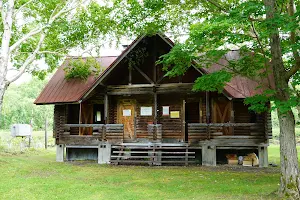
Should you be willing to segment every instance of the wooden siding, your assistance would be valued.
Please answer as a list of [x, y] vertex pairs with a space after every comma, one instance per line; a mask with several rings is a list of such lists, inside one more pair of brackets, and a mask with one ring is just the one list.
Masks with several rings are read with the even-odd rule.
[[[148, 124], [153, 124], [154, 122], [154, 105], [153, 100], [154, 96], [152, 95], [148, 95], [146, 96], [138, 96], [136, 97], [137, 101], [136, 108], [136, 137], [139, 138], [148, 138]], [[150, 116], [141, 116], [141, 107], [152, 107], [152, 115]]]
[[56, 140], [56, 144], [60, 143], [59, 142], [59, 139], [62, 134], [63, 134], [64, 130], [63, 127], [65, 123], [66, 125], [67, 120], [66, 113], [66, 105], [55, 105], [54, 110], [54, 122], [53, 135]]
[[[165, 139], [171, 139], [184, 140], [183, 129], [183, 109], [183, 100], [181, 96], [179, 95], [160, 95], [158, 99], [159, 114], [158, 116], [159, 118], [157, 123], [162, 124], [162, 138]], [[169, 110], [171, 114], [172, 111], [179, 111], [180, 113], [179, 118], [171, 118], [171, 116], [163, 116], [162, 113], [162, 106], [169, 106]]]

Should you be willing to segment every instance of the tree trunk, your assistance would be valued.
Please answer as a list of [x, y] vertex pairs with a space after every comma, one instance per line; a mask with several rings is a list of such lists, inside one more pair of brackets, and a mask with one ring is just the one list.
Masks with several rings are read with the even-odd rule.
[[280, 147], [281, 169], [281, 174], [279, 194], [282, 198], [299, 199], [300, 197], [299, 193], [300, 189], [299, 181], [298, 160], [297, 151], [296, 147], [295, 130], [295, 122], [293, 114], [291, 110], [284, 114], [279, 111], [278, 112], [279, 123], [280, 129]]
[[[279, 192], [279, 196], [283, 198], [296, 199], [300, 199], [300, 191], [299, 178], [298, 161], [295, 137], [295, 122], [294, 115], [290, 107], [288, 112], [283, 112], [279, 106], [277, 109], [280, 129], [280, 148], [281, 170], [281, 175]], [[276, 99], [283, 103], [288, 102], [290, 98], [288, 82], [289, 82], [289, 78], [285, 69], [282, 57], [281, 43], [279, 35], [279, 30], [275, 19], [274, 19], [277, 12], [277, 9], [275, 0], [264, 0], [265, 7], [266, 11], [266, 18], [268, 21], [268, 28], [270, 32], [270, 46], [271, 54], [272, 58], [271, 63], [273, 70], [275, 85], [276, 95]]]
[[2, 114], [3, 100], [4, 94], [6, 90], [8, 85], [7, 84], [4, 80], [4, 78], [0, 77], [0, 129], [2, 126], [2, 121], [3, 123], [2, 118]]
[[[6, 90], [8, 85], [6, 83], [4, 80], [0, 80], [0, 118], [1, 116], [2, 110], [3, 100], [4, 94]], [[2, 79], [1, 76], [0, 79]]]

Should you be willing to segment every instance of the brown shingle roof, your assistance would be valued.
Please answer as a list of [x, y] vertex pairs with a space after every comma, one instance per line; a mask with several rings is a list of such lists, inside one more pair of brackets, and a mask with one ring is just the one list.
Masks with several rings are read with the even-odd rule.
[[[78, 102], [85, 93], [92, 86], [93, 86], [95, 81], [97, 77], [91, 76], [85, 81], [78, 79], [65, 80], [65, 73], [63, 69], [68, 65], [69, 61], [77, 58], [67, 58], [64, 62], [58, 69], [43, 90], [34, 103], [37, 104], [50, 104], [65, 103], [69, 103]], [[106, 68], [110, 66], [114, 61], [118, 57], [112, 56], [106, 56], [104, 57], [96, 58], [99, 63], [100, 63], [101, 67]]]

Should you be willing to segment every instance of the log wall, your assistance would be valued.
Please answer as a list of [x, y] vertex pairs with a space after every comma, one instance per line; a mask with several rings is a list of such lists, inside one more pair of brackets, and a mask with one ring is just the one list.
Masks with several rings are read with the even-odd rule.
[[[167, 95], [162, 95], [158, 97], [158, 106], [159, 110], [158, 114], [159, 120], [158, 118], [158, 123], [162, 125], [162, 138], [165, 139], [171, 139], [184, 140], [184, 136], [182, 132], [183, 126], [183, 112], [182, 106], [183, 108], [183, 102], [182, 97], [178, 96], [180, 95], [174, 96], [170, 95], [166, 96]], [[179, 118], [171, 118], [171, 116], [163, 116], [162, 110], [162, 106], [169, 106], [169, 110], [171, 114], [172, 111], [179, 111], [180, 115], [179, 114]]]
[[61, 135], [63, 134], [64, 130], [64, 123], [65, 125], [67, 121], [66, 110], [66, 105], [55, 105], [54, 110], [54, 123], [53, 132], [53, 136], [56, 140], [56, 144], [58, 144], [60, 136]]

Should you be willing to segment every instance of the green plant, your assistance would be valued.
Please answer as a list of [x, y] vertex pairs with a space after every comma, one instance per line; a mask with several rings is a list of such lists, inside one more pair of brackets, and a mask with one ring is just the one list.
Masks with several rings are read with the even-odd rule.
[[64, 68], [65, 73], [65, 77], [67, 80], [77, 78], [83, 80], [87, 80], [88, 77], [93, 74], [96, 75], [97, 75], [102, 71], [101, 68], [100, 64], [98, 63], [96, 59], [92, 58], [88, 58], [85, 60], [82, 58], [78, 58], [80, 59], [72, 60], [68, 63], [68, 64], [66, 68]]

